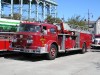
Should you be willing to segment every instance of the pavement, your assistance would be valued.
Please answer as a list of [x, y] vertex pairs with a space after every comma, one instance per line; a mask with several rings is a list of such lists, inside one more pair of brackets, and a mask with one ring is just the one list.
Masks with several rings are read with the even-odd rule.
[[77, 52], [73, 52], [65, 54], [61, 54], [54, 60], [47, 60], [46, 61], [45, 56], [39, 56], [25, 57], [20, 54], [14, 54], [2, 56], [0, 58], [0, 75], [100, 75], [100, 53], [99, 48], [97, 51], [92, 49], [93, 50], [88, 50], [88, 52], [84, 54], [81, 54]]

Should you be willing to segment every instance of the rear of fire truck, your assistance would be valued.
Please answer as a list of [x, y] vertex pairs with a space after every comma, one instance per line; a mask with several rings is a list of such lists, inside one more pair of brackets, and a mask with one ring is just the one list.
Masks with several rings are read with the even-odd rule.
[[[66, 52], [70, 51], [77, 50], [81, 51], [81, 53], [85, 53], [86, 52], [88, 48], [90, 48], [91, 43], [92, 35], [89, 31], [79, 27], [80, 26], [75, 25], [71, 25], [66, 23], [63, 23], [55, 25], [58, 27], [58, 33], [59, 31], [58, 37], [59, 43], [61, 46], [60, 47], [60, 51], [65, 51]], [[61, 30], [61, 34], [60, 32]]]

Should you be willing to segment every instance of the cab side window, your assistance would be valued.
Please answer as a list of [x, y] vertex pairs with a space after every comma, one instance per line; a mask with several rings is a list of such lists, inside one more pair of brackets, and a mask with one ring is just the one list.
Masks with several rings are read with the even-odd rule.
[[44, 28], [42, 29], [47, 30], [47, 27], [45, 26], [42, 27]]
[[44, 34], [47, 34], [47, 27], [45, 26], [43, 26], [43, 30]]
[[56, 33], [56, 29], [52, 28], [50, 30], [51, 33]]

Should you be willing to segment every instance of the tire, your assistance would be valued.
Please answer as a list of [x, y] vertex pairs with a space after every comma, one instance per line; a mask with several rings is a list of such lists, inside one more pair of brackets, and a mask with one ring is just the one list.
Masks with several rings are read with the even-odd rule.
[[86, 44], [84, 43], [82, 47], [81, 53], [84, 54], [87, 50]]
[[57, 48], [53, 43], [50, 48], [50, 50], [48, 54], [47, 55], [47, 59], [50, 60], [54, 60], [57, 56]]

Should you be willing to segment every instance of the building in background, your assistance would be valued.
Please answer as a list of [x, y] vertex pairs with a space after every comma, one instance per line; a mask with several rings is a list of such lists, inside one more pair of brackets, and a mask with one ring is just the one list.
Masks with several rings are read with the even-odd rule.
[[93, 31], [95, 31], [94, 26], [95, 28], [96, 21], [89, 21], [89, 25], [88, 25], [88, 21], [85, 22], [86, 26], [88, 26], [89, 29], [93, 35], [94, 34], [96, 33]]
[[93, 33], [91, 34], [96, 35], [100, 34], [100, 17], [95, 21], [89, 21], [89, 26], [87, 21], [86, 24], [89, 28], [89, 30]]
[[96, 22], [94, 28], [94, 34], [96, 35], [100, 34], [100, 17], [99, 17]]

